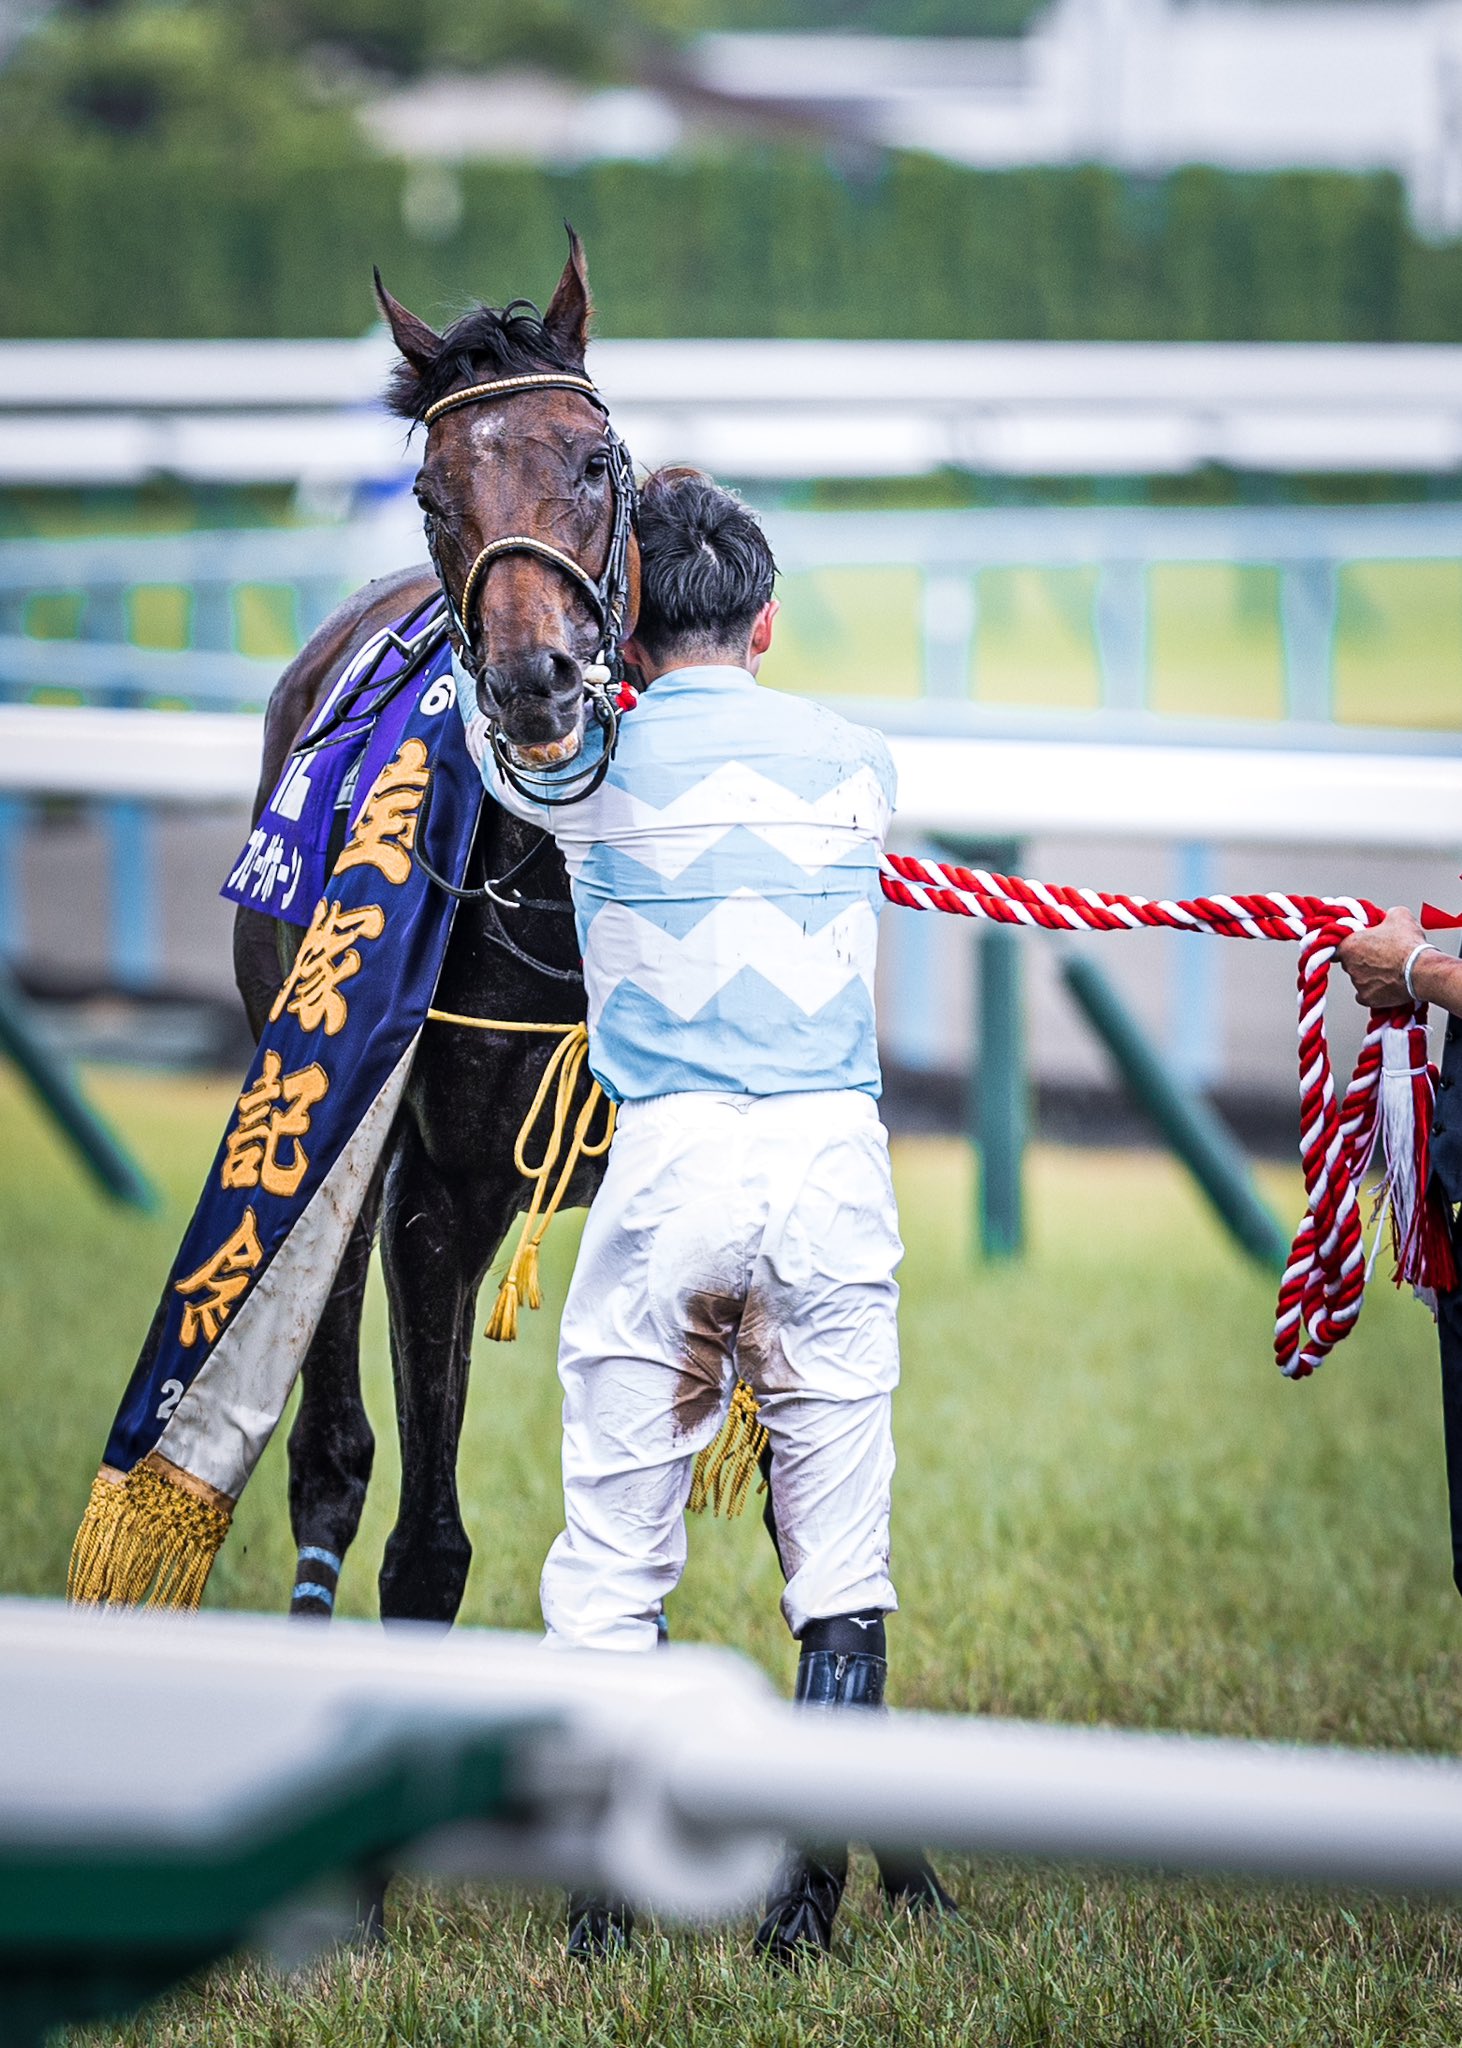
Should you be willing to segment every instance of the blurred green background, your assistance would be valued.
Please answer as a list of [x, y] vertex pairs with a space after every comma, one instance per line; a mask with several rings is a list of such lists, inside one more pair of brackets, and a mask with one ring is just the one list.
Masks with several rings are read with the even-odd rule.
[[664, 162], [597, 162], [570, 171], [491, 161], [424, 167], [379, 154], [355, 113], [372, 96], [416, 79], [517, 64], [607, 85], [652, 75], [689, 35], [711, 28], [862, 28], [906, 33], [1011, 33], [1027, 11], [1023, 0], [605, 0], [591, 9], [562, 0], [432, 0], [412, 7], [388, 0], [68, 0], [13, 50], [0, 76], [0, 331], [9, 337], [354, 335], [370, 324], [369, 267], [379, 261], [398, 294], [438, 318], [474, 291], [490, 299], [551, 288], [564, 216], [590, 241], [604, 335], [1329, 340], [1447, 340], [1462, 331], [1462, 246], [1419, 239], [1395, 176], [1293, 171], [1261, 177], [1194, 166], [1151, 180], [1096, 166], [974, 171], [928, 157], [773, 136], [704, 136]]

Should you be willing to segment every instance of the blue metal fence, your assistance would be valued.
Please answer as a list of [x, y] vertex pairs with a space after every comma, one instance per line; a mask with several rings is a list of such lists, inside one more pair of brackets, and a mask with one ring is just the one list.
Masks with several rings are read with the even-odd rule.
[[1151, 705], [1152, 580], [1155, 569], [1194, 565], [1269, 568], [1277, 573], [1277, 627], [1282, 645], [1284, 718], [1322, 724], [1334, 717], [1334, 670], [1342, 573], [1358, 563], [1462, 562], [1462, 507], [1418, 504], [1347, 507], [1177, 507], [994, 508], [945, 512], [781, 513], [767, 521], [782, 570], [911, 568], [922, 576], [922, 697], [943, 707], [953, 700], [979, 701], [980, 582], [989, 571], [1095, 569], [1089, 623], [1104, 710], [1124, 714], [1144, 713]]
[[[1008, 727], [1012, 715], [980, 701], [980, 650], [983, 580], [993, 571], [1093, 570], [1088, 624], [1101, 705], [1082, 722], [1138, 730], [1149, 722], [1167, 738], [1212, 736], [1214, 730], [1156, 716], [1151, 687], [1154, 571], [1180, 565], [1267, 566], [1275, 575], [1285, 695], [1273, 737], [1371, 746], [1387, 743], [1374, 734], [1347, 734], [1335, 724], [1334, 673], [1341, 580], [1359, 562], [1462, 562], [1462, 509], [1447, 504], [1332, 508], [1000, 508], [939, 512], [777, 512], [766, 521], [783, 572], [904, 569], [919, 578], [917, 686], [895, 698], [859, 696], [852, 708], [895, 729], [971, 732]], [[404, 528], [387, 524], [0, 543], [0, 698], [66, 698], [115, 705], [181, 704], [216, 709], [262, 705], [282, 663], [240, 647], [245, 592], [263, 587], [280, 592], [290, 640], [299, 644], [347, 590], [400, 560]], [[151, 878], [150, 817], [142, 806], [111, 804], [105, 812], [112, 875], [111, 964], [120, 984], [143, 985], [156, 973], [158, 920]], [[1181, 956], [1173, 1042], [1183, 1069], [1196, 1082], [1212, 1078], [1219, 965], [1190, 947]], [[25, 829], [24, 807], [0, 797], [0, 956], [21, 950], [22, 914], [16, 864]], [[135, 643], [137, 595], [162, 588], [180, 592], [185, 646], [166, 648]], [[1021, 724], [1055, 732], [1071, 721], [1037, 708], [1019, 715]], [[1196, 846], [1181, 855], [1182, 880], [1201, 880], [1209, 855]], [[72, 621], [64, 637], [42, 637], [37, 626], [65, 615]], [[1455, 736], [1430, 733], [1426, 746], [1462, 746]]]

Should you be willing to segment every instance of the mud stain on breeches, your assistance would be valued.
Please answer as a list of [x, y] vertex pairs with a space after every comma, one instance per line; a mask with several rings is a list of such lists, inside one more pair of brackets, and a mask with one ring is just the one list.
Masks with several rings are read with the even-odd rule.
[[736, 1343], [736, 1364], [741, 1377], [745, 1379], [759, 1399], [768, 1395], [795, 1391], [796, 1383], [795, 1369], [784, 1348], [780, 1322], [762, 1295], [754, 1289], [747, 1299], [742, 1313]]
[[673, 1415], [677, 1435], [690, 1435], [715, 1414], [721, 1402], [730, 1365], [759, 1398], [796, 1390], [796, 1373], [782, 1342], [780, 1323], [763, 1297], [755, 1290], [745, 1299], [709, 1290], [694, 1290], [685, 1297], [680, 1351], [681, 1367], [673, 1396]]
[[684, 1325], [680, 1348], [681, 1367], [672, 1398], [673, 1421], [678, 1436], [691, 1435], [717, 1413], [722, 1397], [727, 1367], [737, 1347], [738, 1333], [743, 1323], [743, 1304], [738, 1297], [705, 1290], [693, 1290], [686, 1296], [683, 1309]]

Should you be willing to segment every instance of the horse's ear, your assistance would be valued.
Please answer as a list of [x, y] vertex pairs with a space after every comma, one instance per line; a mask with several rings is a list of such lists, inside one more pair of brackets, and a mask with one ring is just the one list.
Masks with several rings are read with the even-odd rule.
[[408, 364], [419, 373], [423, 373], [433, 365], [442, 345], [442, 339], [438, 334], [394, 298], [384, 285], [378, 268], [373, 268], [375, 296], [390, 329], [399, 352]]
[[565, 222], [570, 248], [569, 258], [544, 316], [544, 327], [565, 352], [582, 364], [587, 347], [593, 308], [582, 242], [571, 225]]

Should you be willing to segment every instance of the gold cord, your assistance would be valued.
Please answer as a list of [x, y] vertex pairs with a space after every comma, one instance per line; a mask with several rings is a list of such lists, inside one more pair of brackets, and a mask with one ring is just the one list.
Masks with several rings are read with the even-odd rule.
[[[501, 1284], [485, 1333], [492, 1341], [511, 1342], [518, 1336], [519, 1307], [540, 1308], [539, 1247], [566, 1195], [580, 1160], [604, 1157], [613, 1139], [616, 1106], [608, 1102], [598, 1081], [593, 1079], [569, 1135], [569, 1117], [587, 1058], [588, 1026], [471, 1018], [429, 1008], [428, 1019], [483, 1030], [558, 1034], [561, 1042], [550, 1055], [515, 1142], [514, 1163], [520, 1174], [534, 1187], [515, 1252]], [[526, 1152], [552, 1094], [552, 1110], [541, 1156], [535, 1165]], [[604, 1126], [598, 1137], [590, 1139], [594, 1118], [605, 1104]]]
[[744, 1379], [737, 1378], [725, 1422], [716, 1439], [696, 1456], [687, 1507], [690, 1512], [701, 1513], [709, 1506], [714, 1514], [730, 1519], [743, 1512], [752, 1479], [769, 1436], [760, 1418], [759, 1404], [752, 1388]]
[[427, 1021], [438, 1021], [468, 1028], [516, 1033], [565, 1034], [586, 1028], [581, 1025], [514, 1020], [500, 1020], [484, 1019], [428, 1008]]

